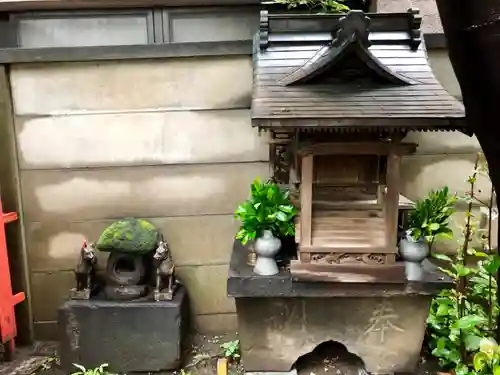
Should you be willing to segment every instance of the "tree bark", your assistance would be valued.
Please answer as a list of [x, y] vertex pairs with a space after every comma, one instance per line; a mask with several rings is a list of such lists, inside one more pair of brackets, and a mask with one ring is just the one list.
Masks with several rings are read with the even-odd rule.
[[[478, 139], [487, 160], [489, 167], [491, 180], [496, 191], [500, 191], [500, 45], [500, 0], [436, 0], [448, 46], [448, 52], [452, 66], [461, 88], [468, 125]], [[497, 321], [497, 339], [500, 339], [500, 321]]]

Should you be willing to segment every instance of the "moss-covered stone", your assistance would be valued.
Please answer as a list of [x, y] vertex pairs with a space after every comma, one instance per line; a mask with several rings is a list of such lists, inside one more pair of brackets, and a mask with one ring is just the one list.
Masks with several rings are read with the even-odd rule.
[[125, 218], [115, 222], [106, 228], [102, 233], [96, 245], [98, 250], [106, 252], [120, 251], [130, 253], [138, 253], [142, 254], [150, 252], [156, 249], [159, 240], [161, 236], [160, 230], [151, 223], [145, 219], [129, 218]]

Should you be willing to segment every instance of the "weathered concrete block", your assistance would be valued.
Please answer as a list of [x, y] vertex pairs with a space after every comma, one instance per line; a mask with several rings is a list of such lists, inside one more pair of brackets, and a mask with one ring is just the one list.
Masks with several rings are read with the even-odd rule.
[[395, 372], [412, 372], [418, 363], [425, 330], [431, 296], [412, 296], [411, 297], [373, 298], [249, 298], [236, 298], [236, 302], [243, 357], [246, 371], [264, 371], [283, 372], [290, 371], [298, 358], [312, 351], [321, 343], [332, 340], [343, 344], [349, 351], [362, 359], [368, 372], [375, 374], [391, 374]]
[[[43, 272], [70, 271], [76, 266], [81, 245], [85, 239], [90, 242], [96, 241], [104, 229], [115, 221], [113, 218], [108, 220], [102, 220], [75, 222], [57, 221], [29, 222], [25, 223], [25, 230], [26, 246], [28, 257], [30, 270], [37, 273]], [[98, 268], [104, 268], [109, 253], [97, 252], [98, 262]]]
[[462, 133], [458, 132], [409, 132], [407, 136], [404, 138], [404, 142], [412, 142], [418, 144], [416, 155], [438, 155], [469, 154], [482, 151], [476, 136], [471, 137]]
[[[162, 60], [146, 60], [70, 63], [17, 64], [11, 67], [11, 83], [15, 114], [20, 115], [40, 115], [100, 111], [111, 111], [175, 109], [221, 109], [249, 107], [252, 87], [252, 64], [250, 55], [249, 56], [182, 58]], [[39, 100], [49, 96], [51, 100]]]
[[435, 1], [431, 0], [377, 0], [377, 12], [405, 12], [411, 7], [420, 9], [423, 19], [423, 30], [427, 33], [442, 33], [443, 31], [439, 15]]
[[110, 372], [152, 372], [177, 369], [181, 366], [181, 355], [187, 333], [189, 317], [186, 290], [180, 287], [172, 301], [152, 302], [141, 302], [137, 301], [127, 302], [95, 301], [68, 301], [59, 309], [58, 318], [61, 365], [68, 374], [74, 370], [72, 364], [77, 363], [91, 369], [107, 362], [110, 366]]
[[98, 167], [170, 164], [234, 162], [267, 161], [269, 156], [266, 133], [261, 136], [251, 127], [249, 109], [236, 110], [152, 112], [146, 113], [128, 113], [93, 115], [76, 115], [56, 117], [18, 118], [16, 122], [20, 169]]
[[194, 315], [194, 322], [193, 326], [196, 331], [202, 334], [213, 334], [232, 333], [238, 331], [238, 326], [237, 317], [236, 313], [227, 313], [223, 314]]
[[[424, 197], [432, 189], [439, 189], [445, 186], [449, 186], [450, 192], [455, 192], [463, 196], [469, 189], [467, 179], [473, 172], [476, 154], [447, 154], [445, 155], [415, 155], [403, 158], [401, 173], [401, 193], [410, 199], [416, 199]], [[483, 176], [478, 176], [476, 185], [478, 198], [484, 201], [488, 201], [491, 189], [491, 185], [488, 179]]]
[[33, 313], [33, 319], [35, 322], [42, 321], [53, 321], [57, 320], [57, 316], [56, 312], [58, 307], [68, 298], [70, 288], [74, 287], [74, 273], [71, 271], [63, 271], [59, 272], [43, 272], [31, 273], [30, 277], [31, 287], [31, 301]]
[[452, 95], [456, 97], [461, 97], [461, 91], [460, 86], [456, 77], [452, 66], [446, 49], [434, 49], [427, 51], [429, 61], [433, 72], [435, 76], [444, 88]]
[[[174, 261], [177, 266], [186, 266], [228, 263], [232, 246], [232, 240], [238, 224], [232, 215], [208, 215], [204, 216], [194, 216], [159, 218], [149, 218], [163, 233], [171, 249]], [[106, 227], [114, 222], [114, 218], [107, 220], [96, 220], [73, 222], [54, 220], [39, 222], [26, 222], [26, 244], [29, 260], [30, 269], [34, 272], [49, 272], [65, 270], [72, 270], [75, 265], [79, 255], [80, 246], [84, 239], [95, 241]], [[98, 268], [104, 268], [108, 253], [98, 252]]]
[[169, 244], [175, 264], [179, 266], [199, 266], [228, 264], [230, 257], [234, 235], [239, 224], [232, 215], [214, 215], [158, 218], [150, 219], [154, 224], [158, 226], [164, 234]]
[[194, 314], [204, 314], [227, 313], [231, 313], [235, 311], [234, 299], [227, 297], [226, 284], [228, 265], [204, 265], [206, 266], [183, 267], [176, 268], [176, 274], [189, 291], [192, 310]]
[[74, 170], [68, 171], [62, 170], [22, 171], [21, 178], [25, 220], [28, 222], [50, 220], [80, 221], [92, 219], [102, 219], [131, 216], [152, 217], [215, 214], [232, 214], [239, 203], [248, 197], [250, 184], [257, 175], [266, 180], [269, 174], [269, 163], [235, 163], [229, 164], [176, 166], [136, 167], [109, 169]]
[[[463, 229], [466, 222], [466, 207], [459, 207], [456, 213], [452, 217], [450, 221], [450, 227], [453, 232], [453, 239], [449, 240], [440, 238], [436, 240], [433, 249], [441, 252], [455, 254], [458, 248], [463, 246]], [[487, 221], [481, 221], [481, 213], [479, 207], [474, 206], [472, 210], [473, 215], [472, 220], [473, 224], [478, 223], [478, 229], [487, 229]], [[498, 245], [498, 238], [497, 234], [498, 230], [498, 218], [494, 218], [492, 221], [492, 229], [491, 234], [492, 236], [491, 245], [494, 250]], [[472, 236], [469, 247], [479, 250], [484, 246], [484, 242], [480, 238], [480, 232], [476, 235]]]

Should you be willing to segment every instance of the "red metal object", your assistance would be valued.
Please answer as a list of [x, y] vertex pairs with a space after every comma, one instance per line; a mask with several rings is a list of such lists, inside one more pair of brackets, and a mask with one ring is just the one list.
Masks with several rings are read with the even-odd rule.
[[15, 338], [17, 334], [17, 329], [14, 311], [14, 306], [25, 300], [25, 295], [23, 292], [12, 295], [12, 289], [5, 231], [5, 224], [17, 220], [17, 213], [3, 213], [2, 205], [0, 200], [0, 342], [3, 346], [5, 360], [10, 360], [15, 349]]

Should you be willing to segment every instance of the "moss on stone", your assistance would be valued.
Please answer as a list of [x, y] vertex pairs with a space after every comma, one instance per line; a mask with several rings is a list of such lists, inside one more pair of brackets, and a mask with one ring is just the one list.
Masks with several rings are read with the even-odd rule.
[[106, 228], [102, 233], [97, 243], [97, 249], [101, 251], [108, 252], [117, 251], [131, 253], [140, 253], [142, 254], [150, 252], [156, 249], [159, 240], [161, 236], [160, 230], [151, 223], [145, 219], [129, 218], [125, 218], [115, 222]]

